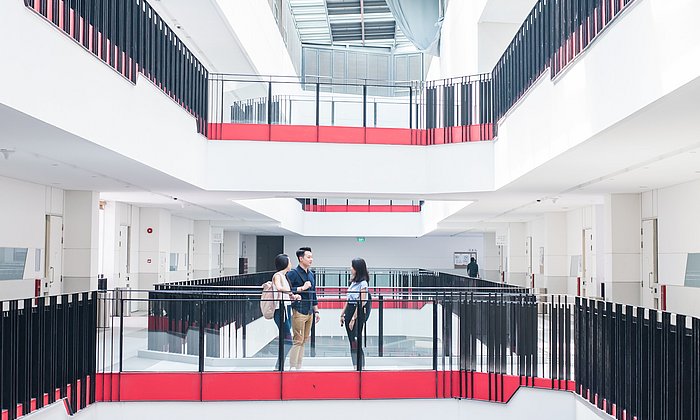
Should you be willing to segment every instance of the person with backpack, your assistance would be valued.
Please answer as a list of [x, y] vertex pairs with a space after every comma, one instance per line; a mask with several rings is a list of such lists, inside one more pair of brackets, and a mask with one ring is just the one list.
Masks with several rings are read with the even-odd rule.
[[351, 263], [351, 273], [350, 284], [347, 290], [347, 298], [345, 306], [340, 317], [340, 325], [345, 327], [350, 346], [353, 366], [357, 369], [359, 362], [360, 368], [364, 367], [364, 353], [362, 349], [362, 331], [368, 317], [371, 306], [370, 295], [368, 289], [369, 276], [366, 264], [363, 258], [354, 258]]
[[[279, 329], [281, 324], [282, 339], [284, 340], [284, 356], [282, 360], [286, 358], [292, 346], [291, 317], [291, 303], [302, 297], [293, 293], [286, 275], [291, 270], [291, 262], [289, 258], [286, 254], [278, 254], [274, 260], [276, 271], [271, 279], [272, 298], [261, 303], [265, 305], [270, 305], [270, 302], [274, 307], [274, 313], [272, 317]], [[278, 358], [275, 368], [276, 371], [280, 369]], [[263, 314], [270, 311], [270, 308], [264, 308]], [[280, 310], [280, 300], [283, 304], [283, 310]]]

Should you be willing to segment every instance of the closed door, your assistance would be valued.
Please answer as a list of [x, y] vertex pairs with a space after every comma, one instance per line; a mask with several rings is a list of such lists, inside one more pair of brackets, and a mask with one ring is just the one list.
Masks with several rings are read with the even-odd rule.
[[194, 270], [193, 266], [194, 258], [194, 235], [188, 233], [187, 238], [188, 243], [187, 246], [186, 262], [187, 272], [187, 279], [194, 279]]
[[[256, 247], [256, 272], [273, 271], [275, 270], [274, 259], [277, 255], [284, 252], [284, 236], [257, 236]], [[292, 256], [293, 263], [297, 259]]]
[[642, 239], [641, 243], [642, 249], [642, 265], [641, 294], [643, 306], [658, 309], [659, 309], [659, 292], [657, 268], [658, 260], [657, 237], [657, 219], [642, 220]]
[[130, 230], [129, 226], [120, 226], [119, 231], [119, 235], [117, 241], [117, 249], [119, 261], [117, 276], [117, 283], [119, 287], [130, 287], [129, 279], [130, 267], [129, 260], [129, 238]]
[[63, 225], [61, 216], [56, 216], [46, 215], [46, 233], [45, 246], [46, 250], [45, 259], [45, 277], [43, 295], [58, 295], [62, 293], [62, 269], [63, 247]]

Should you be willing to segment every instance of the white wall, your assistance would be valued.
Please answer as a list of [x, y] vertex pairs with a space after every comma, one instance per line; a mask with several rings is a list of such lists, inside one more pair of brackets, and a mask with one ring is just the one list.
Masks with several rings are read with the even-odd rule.
[[[187, 276], [187, 270], [186, 261], [187, 255], [188, 235], [194, 234], [194, 221], [189, 219], [175, 216], [171, 216], [171, 223], [170, 246], [168, 253], [169, 262], [168, 267], [169, 272], [168, 281], [177, 281], [186, 280]], [[170, 271], [170, 265], [174, 263], [169, 259], [173, 256], [170, 254], [177, 254], [177, 271]]]
[[[257, 237], [254, 235], [240, 235], [240, 257], [248, 257], [248, 272], [252, 273], [256, 272], [257, 244]], [[285, 250], [287, 245], [285, 239]]]
[[269, 5], [266, 1], [245, 2], [245, 8], [240, 1], [224, 0], [214, 0], [228, 21], [233, 31], [243, 47], [247, 55], [259, 74], [268, 75], [295, 76], [297, 73]]
[[649, 192], [644, 195], [642, 201], [642, 218], [649, 218], [657, 217], [658, 229], [658, 273], [659, 283], [667, 285], [667, 310], [696, 316], [700, 316], [700, 308], [697, 304], [700, 300], [700, 288], [684, 287], [685, 272], [688, 253], [700, 253], [700, 218], [700, 181], [694, 181]]
[[[440, 145], [428, 147], [387, 145], [330, 144], [247, 141], [210, 141], [208, 147], [207, 188], [214, 190], [270, 192], [286, 196], [312, 193], [317, 194], [384, 194], [388, 195], [403, 194], [408, 195], [438, 193], [452, 193], [456, 191], [490, 191], [493, 187], [493, 158], [494, 142], [480, 142]], [[324, 176], [309, 176], [302, 182], [288, 174], [297, 170], [297, 165], [290, 162], [314, 161], [313, 173]], [[343, 162], [359, 162], [360, 166], [348, 177], [348, 166], [327, 156], [343, 156]], [[266, 170], [261, 171], [259, 167], [264, 160]]]
[[440, 51], [440, 57], [433, 58], [431, 66], [438, 65], [440, 69], [439, 75], [429, 75], [437, 79], [455, 77], [478, 73], [478, 20], [488, 0], [478, 0], [476, 1], [449, 1], [447, 7], [441, 32]]
[[63, 293], [73, 293], [97, 289], [98, 260], [99, 244], [99, 193], [91, 191], [70, 191], [65, 191], [64, 212], [63, 224], [64, 228], [63, 237]]
[[294, 251], [303, 246], [309, 246], [313, 249], [314, 259], [314, 265], [321, 267], [350, 267], [351, 260], [356, 257], [364, 258], [370, 271], [374, 268], [416, 268], [454, 270], [453, 259], [453, 253], [476, 250], [479, 262], [484, 261], [484, 241], [482, 235], [452, 237], [430, 236], [415, 238], [367, 237], [365, 242], [358, 242], [356, 238], [336, 237], [316, 237], [284, 236], [284, 251], [294, 259]]
[[[495, 183], [496, 189], [507, 184], [575, 146], [579, 145], [637, 112], [700, 76], [700, 44], [694, 41], [700, 36], [700, 27], [696, 23], [696, 16], [700, 15], [700, 2], [686, 1], [645, 0], [634, 3], [563, 73], [554, 82], [547, 71], [501, 122], [495, 150]], [[624, 153], [609, 153], [596, 156], [599, 173], [605, 173], [607, 162], [619, 169], [621, 163], [633, 158], [635, 163], [658, 156], [669, 146], [658, 142], [658, 136], [647, 131], [629, 132], [622, 138], [606, 138], [606, 147], [612, 148], [616, 142]], [[674, 148], [697, 142], [694, 131], [687, 130], [676, 135], [663, 133], [674, 138]], [[615, 73], [626, 77], [610, 77], [611, 68]], [[675, 124], [675, 128], [682, 130], [685, 125]], [[581, 160], [581, 165], [588, 165], [587, 160]], [[569, 171], [575, 172], [576, 168], [569, 167]]]
[[[195, 119], [159, 89], [140, 75], [135, 86], [44, 19], [24, 6], [23, 2], [6, 1], [0, 3], [0, 48], [6, 56], [14, 58], [0, 66], [0, 80], [14, 82], [3, 84], [0, 90], [0, 103], [125, 156], [196, 185], [201, 184], [205, 173], [206, 139], [196, 132]], [[182, 156], [187, 156], [187, 165], [182, 164]], [[17, 38], [18, 32], [26, 35]]]
[[[0, 247], [9, 247], [28, 248], [27, 258], [24, 274], [22, 279], [0, 281], [0, 300], [22, 298], [34, 296], [34, 278], [44, 279], [45, 235], [45, 216], [49, 214], [63, 216], [63, 190], [36, 184], [24, 182], [0, 176], [0, 191], [2, 191], [2, 204], [0, 204]], [[40, 253], [40, 268], [36, 270], [35, 263], [36, 253]]]
[[234, 275], [239, 273], [239, 268], [240, 246], [241, 236], [239, 232], [231, 231], [224, 231], [224, 244], [223, 259], [224, 275]]

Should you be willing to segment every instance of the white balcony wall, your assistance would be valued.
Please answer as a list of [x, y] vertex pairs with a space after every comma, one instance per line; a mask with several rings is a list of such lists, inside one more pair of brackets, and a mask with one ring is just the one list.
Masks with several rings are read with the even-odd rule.
[[[612, 153], [595, 155], [598, 172], [605, 172], [609, 160], [616, 165], [629, 159], [643, 160], [658, 156], [665, 147], [657, 141], [659, 135], [674, 136], [676, 149], [696, 141], [687, 122], [692, 121], [693, 105], [680, 99], [663, 109], [648, 106], [700, 77], [700, 44], [694, 41], [700, 37], [700, 28], [696, 23], [696, 16], [700, 15], [700, 3], [693, 1], [638, 0], [631, 5], [554, 81], [547, 71], [500, 123], [495, 153], [496, 188], [503, 186], [567, 151], [592, 140], [604, 140], [607, 147], [619, 147], [626, 151], [622, 154]], [[630, 117], [643, 110], [654, 113], [656, 132], [641, 127], [644, 123]], [[619, 124], [630, 129], [616, 132], [614, 138], [605, 137], [606, 130]], [[686, 124], [678, 124], [685, 119]]]

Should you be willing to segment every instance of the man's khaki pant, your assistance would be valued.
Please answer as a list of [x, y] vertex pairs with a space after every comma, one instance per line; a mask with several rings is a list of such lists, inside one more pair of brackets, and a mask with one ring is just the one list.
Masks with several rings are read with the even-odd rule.
[[297, 369], [301, 368], [304, 352], [304, 344], [309, 339], [314, 318], [313, 310], [310, 314], [303, 314], [293, 309], [292, 312], [292, 322], [293, 344], [290, 354], [290, 366]]

